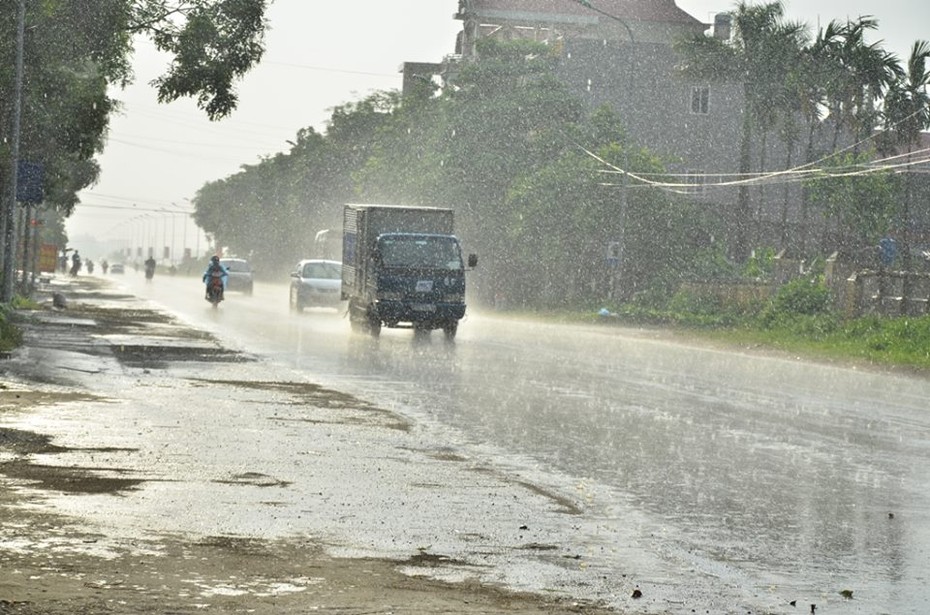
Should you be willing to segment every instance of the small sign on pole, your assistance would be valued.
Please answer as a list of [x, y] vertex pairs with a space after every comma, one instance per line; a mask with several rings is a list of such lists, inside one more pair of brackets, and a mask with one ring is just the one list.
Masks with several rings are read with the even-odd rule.
[[615, 268], [619, 266], [620, 258], [620, 242], [610, 242], [607, 246], [606, 261], [608, 267]]
[[53, 244], [43, 244], [40, 246], [39, 259], [39, 271], [49, 273], [55, 273], [58, 260], [58, 248]]
[[18, 160], [17, 172], [16, 199], [19, 203], [35, 205], [40, 204], [44, 201], [44, 192], [43, 188], [44, 178], [44, 165], [40, 163]]
[[896, 241], [892, 238], [887, 237], [879, 240], [879, 245], [880, 257], [882, 265], [889, 268], [894, 262], [897, 255], [897, 250]]

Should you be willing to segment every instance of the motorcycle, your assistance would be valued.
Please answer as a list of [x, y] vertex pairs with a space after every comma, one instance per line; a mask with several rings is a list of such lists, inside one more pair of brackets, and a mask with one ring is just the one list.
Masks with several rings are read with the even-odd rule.
[[223, 273], [219, 271], [215, 271], [211, 273], [207, 283], [206, 300], [211, 303], [214, 308], [217, 308], [219, 303], [224, 299]]

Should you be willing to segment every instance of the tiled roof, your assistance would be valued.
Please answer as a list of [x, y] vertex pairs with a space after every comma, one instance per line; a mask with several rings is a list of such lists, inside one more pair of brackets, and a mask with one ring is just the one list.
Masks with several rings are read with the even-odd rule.
[[[590, 4], [598, 10], [625, 20], [698, 24], [699, 21], [678, 7], [673, 0], [589, 0]], [[596, 17], [598, 14], [575, 0], [466, 0], [465, 4], [479, 14], [490, 12], [497, 14], [501, 12], [511, 12], [521, 14], [539, 14]]]

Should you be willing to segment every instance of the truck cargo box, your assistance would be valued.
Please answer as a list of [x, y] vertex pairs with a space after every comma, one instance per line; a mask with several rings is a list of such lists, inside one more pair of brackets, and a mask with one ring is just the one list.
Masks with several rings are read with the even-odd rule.
[[360, 285], [364, 283], [366, 260], [373, 249], [378, 236], [385, 233], [406, 232], [452, 235], [454, 230], [454, 213], [452, 209], [432, 207], [372, 204], [346, 204], [344, 210], [343, 241], [343, 280], [342, 295], [344, 300], [349, 299], [350, 295], [361, 290]]

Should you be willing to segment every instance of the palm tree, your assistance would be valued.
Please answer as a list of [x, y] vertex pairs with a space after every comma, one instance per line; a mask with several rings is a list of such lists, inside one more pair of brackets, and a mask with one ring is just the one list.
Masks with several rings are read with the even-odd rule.
[[893, 145], [906, 146], [910, 150], [914, 144], [919, 143], [921, 132], [930, 128], [930, 95], [927, 90], [930, 85], [930, 43], [920, 39], [914, 43], [905, 69], [900, 71], [900, 78], [893, 83], [884, 99], [883, 117]]
[[[905, 176], [905, 190], [901, 215], [903, 223], [902, 242], [903, 269], [908, 272], [911, 267], [910, 241], [911, 211], [911, 202], [913, 190], [913, 174], [910, 169], [911, 155], [914, 145], [920, 142], [921, 132], [930, 128], [930, 96], [927, 91], [930, 84], [930, 43], [923, 40], [914, 42], [907, 64], [906, 70], [901, 71], [901, 76], [892, 86], [885, 97], [883, 112], [888, 140], [888, 150], [893, 150], [895, 154], [901, 146], [906, 147], [908, 164]], [[903, 293], [902, 310], [906, 309], [909, 286], [909, 277], [905, 276], [905, 288]]]
[[[862, 144], [870, 138], [880, 119], [878, 103], [903, 74], [896, 56], [883, 49], [880, 42], [867, 43], [865, 39], [868, 32], [877, 28], [878, 22], [870, 17], [864, 16], [847, 22], [833, 21], [820, 31], [811, 51], [824, 71], [815, 77], [821, 80], [827, 117], [833, 130], [831, 153], [836, 153], [840, 148], [840, 139], [844, 134], [850, 138], [854, 159], [858, 155]], [[845, 244], [850, 237], [839, 240], [840, 246], [830, 239], [832, 226], [841, 236], [845, 231], [834, 213], [825, 210], [821, 251], [829, 252]]]
[[865, 16], [843, 24], [835, 21], [830, 23], [822, 36], [817, 38], [821, 48], [821, 56], [830, 69], [827, 84], [829, 113], [834, 126], [833, 151], [837, 150], [839, 137], [845, 130], [849, 130], [856, 144], [871, 134], [879, 119], [877, 104], [887, 90], [902, 77], [902, 71], [896, 56], [882, 48], [880, 42], [865, 43], [865, 34], [878, 26], [878, 20]]
[[[798, 115], [803, 120], [806, 131], [806, 140], [804, 158], [804, 168], [808, 167], [815, 162], [816, 151], [815, 146], [818, 130], [824, 126], [823, 121], [829, 109], [830, 80], [837, 70], [832, 61], [832, 57], [829, 51], [835, 44], [840, 35], [836, 22], [832, 22], [825, 27], [819, 30], [815, 40], [804, 47], [793, 72], [793, 83], [796, 99], [795, 103]], [[806, 255], [809, 223], [809, 195], [806, 187], [801, 194], [800, 240], [797, 247], [801, 255]], [[787, 226], [786, 211], [783, 211], [783, 223]]]
[[[784, 6], [779, 0], [759, 5], [753, 5], [741, 0], [736, 6], [734, 17], [734, 35], [731, 41], [724, 41], [700, 35], [684, 40], [677, 47], [684, 57], [680, 68], [684, 75], [698, 79], [742, 84], [746, 109], [744, 113], [739, 162], [739, 173], [746, 177], [752, 170], [752, 148], [756, 133], [762, 141], [760, 165], [765, 166], [765, 141], [769, 132], [776, 126], [787, 109], [792, 108], [789, 75], [799, 61], [805, 36], [804, 24], [783, 22]], [[753, 217], [748, 186], [739, 186], [735, 219], [734, 255], [744, 260], [749, 253]]]

